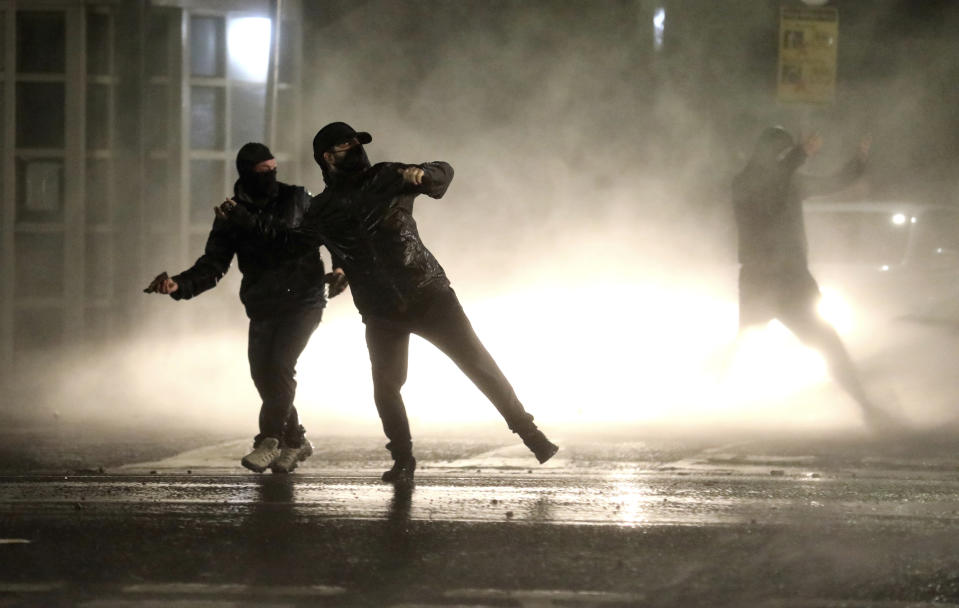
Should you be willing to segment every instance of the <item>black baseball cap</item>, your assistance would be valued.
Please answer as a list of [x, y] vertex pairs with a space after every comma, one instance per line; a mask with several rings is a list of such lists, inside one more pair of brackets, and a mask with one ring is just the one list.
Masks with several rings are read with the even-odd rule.
[[322, 156], [322, 154], [336, 145], [356, 137], [361, 144], [369, 144], [372, 140], [372, 136], [367, 132], [357, 132], [349, 125], [343, 122], [334, 122], [328, 124], [319, 130], [314, 138], [313, 143], [314, 156], [318, 161]]

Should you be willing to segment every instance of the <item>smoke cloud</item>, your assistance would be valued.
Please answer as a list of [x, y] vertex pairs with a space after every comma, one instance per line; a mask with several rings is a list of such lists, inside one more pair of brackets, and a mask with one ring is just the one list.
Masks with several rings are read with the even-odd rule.
[[[826, 172], [850, 156], [865, 132], [875, 137], [873, 165], [858, 193], [880, 198], [911, 197], [917, 202], [953, 203], [959, 149], [955, 46], [944, 23], [956, 23], [956, 12], [938, 2], [897, 31], [912, 3], [885, 2], [865, 8], [840, 1], [840, 71], [836, 104], [822, 108], [780, 106], [775, 100], [778, 3], [734, 2], [722, 5], [635, 0], [566, 2], [463, 0], [456, 2], [305, 2], [305, 142], [325, 123], [341, 120], [374, 136], [367, 148], [371, 161], [448, 161], [457, 174], [444, 200], [417, 199], [416, 216], [424, 241], [446, 268], [480, 335], [539, 421], [570, 429], [584, 425], [701, 424], [859, 426], [855, 408], [827, 382], [821, 363], [789, 338], [775, 339], [793, 354], [772, 361], [780, 384], [746, 394], [727, 379], [736, 331], [736, 241], [727, 187], [763, 127], [781, 123], [794, 133], [816, 130], [826, 135], [826, 148], [807, 170]], [[67, 367], [63, 391], [89, 396], [114, 374], [130, 380], [120, 397], [149, 418], [164, 410], [188, 423], [251, 430], [258, 403], [246, 370], [244, 324], [236, 313], [235, 285], [221, 303], [234, 309], [209, 328], [167, 342], [151, 329], [135, 340]], [[361, 325], [347, 297], [333, 302], [300, 364], [300, 404], [308, 428], [377, 432]], [[913, 418], [929, 421], [949, 417], [956, 393], [951, 377], [921, 346], [926, 335], [946, 349], [951, 334], [941, 329], [900, 330], [847, 338], [879, 397]], [[406, 398], [416, 428], [499, 423], [496, 412], [439, 353], [414, 341]], [[319, 168], [311, 167], [302, 178], [314, 193], [323, 187]], [[665, 14], [662, 48], [654, 40], [653, 17], [661, 8]], [[762, 375], [745, 374], [743, 387]]]

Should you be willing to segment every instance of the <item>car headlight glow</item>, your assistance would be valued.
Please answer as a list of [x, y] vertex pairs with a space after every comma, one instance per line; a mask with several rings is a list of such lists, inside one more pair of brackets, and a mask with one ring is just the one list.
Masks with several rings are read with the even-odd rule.
[[836, 291], [830, 288], [825, 288], [821, 290], [822, 296], [818, 305], [818, 312], [820, 316], [834, 327], [839, 333], [844, 334], [848, 333], [855, 328], [854, 315], [852, 308], [844, 297]]

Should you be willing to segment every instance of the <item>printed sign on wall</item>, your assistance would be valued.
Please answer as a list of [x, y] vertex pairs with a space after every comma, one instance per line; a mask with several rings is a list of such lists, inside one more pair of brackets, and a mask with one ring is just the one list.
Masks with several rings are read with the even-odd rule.
[[817, 8], [790, 6], [782, 6], [780, 13], [778, 79], [777, 95], [780, 102], [795, 102], [821, 104], [830, 103], [834, 100], [837, 67], [838, 11], [832, 7]]

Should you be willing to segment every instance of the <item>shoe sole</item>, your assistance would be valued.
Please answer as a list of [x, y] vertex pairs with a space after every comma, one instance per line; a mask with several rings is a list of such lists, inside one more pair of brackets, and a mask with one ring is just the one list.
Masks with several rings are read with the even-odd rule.
[[241, 462], [242, 466], [254, 472], [258, 473], [262, 473], [269, 467], [265, 466], [263, 467], [259, 467], [251, 463], [245, 459], [242, 459]]

